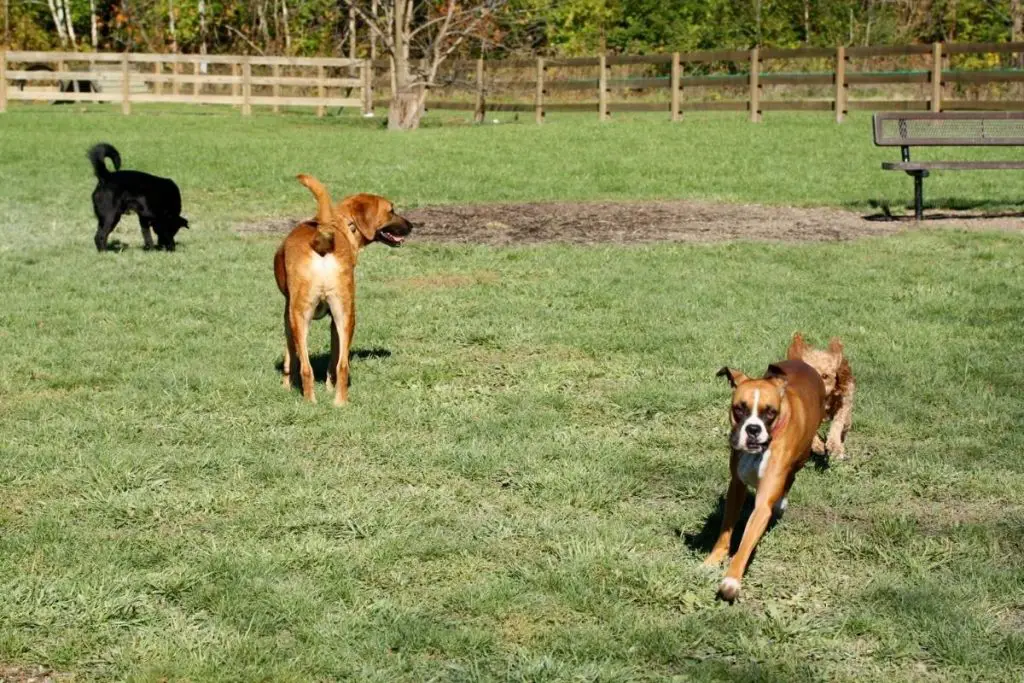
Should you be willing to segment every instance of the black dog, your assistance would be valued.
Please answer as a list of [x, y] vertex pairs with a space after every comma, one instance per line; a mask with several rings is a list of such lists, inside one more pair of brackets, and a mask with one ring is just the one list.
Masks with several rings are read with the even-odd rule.
[[[124, 213], [133, 212], [138, 215], [146, 250], [154, 247], [150, 227], [157, 233], [158, 247], [172, 252], [175, 248], [174, 238], [180, 227], [189, 228], [188, 222], [181, 214], [181, 199], [179, 188], [172, 180], [137, 171], [120, 170], [121, 162], [120, 155], [114, 147], [106, 143], [100, 143], [91, 148], [87, 155], [93, 166], [98, 183], [92, 195], [94, 211], [99, 223], [94, 242], [99, 251], [106, 251], [108, 238]], [[106, 168], [105, 158], [111, 158], [115, 171], [111, 172]]]

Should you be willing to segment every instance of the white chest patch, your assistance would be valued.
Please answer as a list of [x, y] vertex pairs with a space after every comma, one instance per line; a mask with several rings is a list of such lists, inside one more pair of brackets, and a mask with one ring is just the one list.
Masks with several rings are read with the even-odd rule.
[[750, 488], [756, 490], [761, 478], [764, 474], [771, 455], [770, 448], [762, 454], [742, 453], [737, 464], [737, 472], [741, 480]]
[[329, 254], [322, 256], [314, 253], [313, 259], [311, 264], [314, 276], [318, 278], [330, 275], [337, 272], [339, 264], [334, 254]]

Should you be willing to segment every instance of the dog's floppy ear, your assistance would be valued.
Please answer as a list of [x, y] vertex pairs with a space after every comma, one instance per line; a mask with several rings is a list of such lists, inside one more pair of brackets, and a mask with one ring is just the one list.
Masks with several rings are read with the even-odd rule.
[[805, 340], [800, 332], [795, 332], [787, 351], [787, 360], [798, 360], [802, 359], [802, 355], [806, 348]]
[[828, 346], [828, 350], [834, 354], [841, 354], [843, 351], [843, 344], [841, 340], [837, 337], [831, 338]]
[[716, 374], [716, 377], [726, 377], [732, 388], [736, 388], [740, 384], [750, 379], [741, 371], [732, 369], [724, 365]]
[[780, 398], [784, 395], [788, 383], [788, 379], [783, 369], [776, 364], [770, 364], [763, 378], [770, 381], [777, 388]]
[[376, 236], [376, 229], [373, 223], [376, 217], [376, 199], [365, 195], [356, 195], [345, 199], [342, 203], [342, 208], [344, 212], [367, 242], [372, 242]]
[[329, 193], [322, 183], [316, 178], [306, 174], [298, 174], [297, 179], [312, 192], [317, 201], [317, 214], [315, 220], [322, 226], [329, 224], [334, 220], [335, 216], [333, 207]]

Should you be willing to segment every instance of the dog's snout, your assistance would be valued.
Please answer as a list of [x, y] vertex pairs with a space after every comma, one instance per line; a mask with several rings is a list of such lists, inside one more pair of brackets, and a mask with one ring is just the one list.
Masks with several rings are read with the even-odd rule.
[[745, 430], [748, 436], [754, 438], [758, 437], [761, 433], [762, 429], [761, 425], [756, 423], [751, 423], [745, 426]]

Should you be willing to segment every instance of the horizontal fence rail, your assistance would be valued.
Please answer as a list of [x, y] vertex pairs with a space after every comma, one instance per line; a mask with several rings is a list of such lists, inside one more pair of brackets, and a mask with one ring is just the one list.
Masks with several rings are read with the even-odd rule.
[[270, 106], [277, 112], [280, 107], [314, 107], [321, 117], [327, 107], [353, 107], [368, 113], [372, 96], [367, 90], [369, 62], [351, 59], [212, 55], [0, 51], [0, 112], [5, 111], [8, 101], [120, 103], [123, 113], [129, 114], [133, 104], [155, 103], [232, 105], [240, 107], [243, 115], [251, 114], [253, 106]]
[[[786, 49], [712, 50], [644, 55], [600, 55], [592, 57], [447, 60], [425, 103], [430, 110], [472, 111], [479, 122], [490, 112], [534, 113], [535, 122], [542, 123], [546, 112], [590, 112], [607, 121], [615, 112], [664, 112], [676, 122], [688, 111], [746, 111], [751, 121], [760, 121], [765, 111], [817, 111], [833, 113], [839, 123], [850, 110], [930, 111], [975, 110], [1024, 111], [1023, 42], [1009, 42]], [[218, 104], [239, 107], [248, 116], [254, 106], [314, 107], [321, 117], [327, 107], [358, 108], [366, 115], [389, 102], [378, 95], [390, 91], [389, 61], [261, 56], [0, 51], [0, 113], [12, 101], [119, 103], [126, 115], [136, 103]], [[972, 56], [982, 69], [950, 69], [951, 56], [1017, 55], [1013, 68], [992, 68], [993, 61]], [[911, 60], [915, 66], [904, 70], [866, 71], [861, 61], [878, 58]], [[976, 86], [997, 86], [996, 95], [1014, 94], [1004, 100], [976, 95]], [[857, 99], [864, 86], [888, 88], [879, 98]], [[952, 99], [949, 91], [970, 88], [976, 99]], [[622, 69], [642, 71], [639, 77], [621, 77]]]

